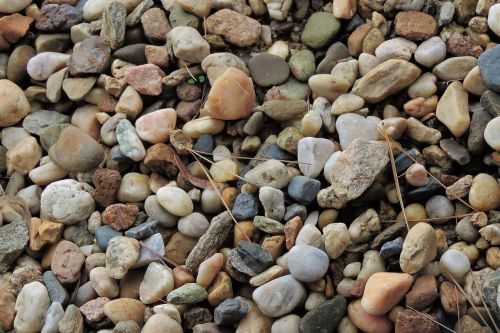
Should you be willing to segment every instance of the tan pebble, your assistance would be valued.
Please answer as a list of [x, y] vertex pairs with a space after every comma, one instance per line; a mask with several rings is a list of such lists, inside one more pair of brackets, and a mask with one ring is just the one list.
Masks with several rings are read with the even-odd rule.
[[221, 253], [217, 253], [212, 256], [201, 263], [198, 271], [198, 275], [195, 282], [203, 287], [208, 287], [212, 282], [222, 267], [224, 263], [224, 258]]
[[432, 226], [424, 222], [420, 222], [410, 229], [405, 239], [400, 257], [400, 265], [403, 272], [412, 274], [423, 268], [435, 258], [437, 254], [437, 239], [436, 234]]
[[246, 238], [252, 239], [258, 235], [259, 231], [255, 226], [252, 221], [241, 221], [235, 226], [234, 231], [234, 233], [233, 244], [235, 248], [238, 245], [240, 241], [244, 240], [248, 239]]
[[281, 267], [277, 265], [271, 267], [265, 271], [255, 276], [250, 279], [250, 284], [255, 287], [261, 286], [262, 285], [270, 281], [283, 275], [284, 271], [282, 267]]
[[172, 272], [174, 280], [174, 288], [176, 289], [187, 283], [191, 283], [195, 282], [195, 280], [191, 272], [189, 272], [186, 268], [182, 266], [179, 266], [174, 268]]
[[115, 298], [119, 293], [119, 288], [117, 282], [113, 279], [108, 276], [107, 272], [105, 267], [94, 267], [90, 272], [90, 281], [93, 288], [97, 293], [101, 297], [108, 297]]
[[426, 98], [422, 97], [418, 97], [407, 102], [403, 105], [404, 111], [410, 115], [410, 116], [420, 118], [425, 116], [435, 111], [438, 103], [438, 97], [435, 95]]
[[487, 211], [491, 209], [495, 209], [500, 206], [500, 185], [495, 178], [489, 175], [484, 173], [480, 173], [474, 177], [469, 193], [469, 202], [474, 209], [481, 211]]
[[410, 288], [413, 282], [413, 278], [410, 274], [402, 273], [379, 272], [372, 275], [366, 283], [361, 303], [363, 310], [372, 315], [379, 316], [384, 314], [391, 310], [396, 305], [400, 302]]
[[215, 280], [212, 284], [208, 290], [208, 295], [207, 299], [210, 305], [215, 307], [221, 303], [225, 300], [233, 297], [233, 293], [231, 277], [227, 273], [220, 271]]

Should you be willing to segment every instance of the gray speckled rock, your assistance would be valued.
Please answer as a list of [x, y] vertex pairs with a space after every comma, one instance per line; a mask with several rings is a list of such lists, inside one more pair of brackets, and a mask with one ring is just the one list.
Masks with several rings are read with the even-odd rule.
[[24, 221], [18, 220], [4, 226], [0, 228], [0, 273], [5, 273], [21, 254], [24, 250], [29, 240], [28, 233], [28, 227]]
[[400, 254], [402, 249], [404, 240], [401, 236], [391, 241], [389, 241], [383, 244], [380, 250], [380, 254], [382, 258], [387, 259], [393, 256], [398, 255]]
[[43, 275], [43, 282], [48, 290], [49, 296], [52, 302], [56, 302], [62, 305], [66, 305], [69, 300], [69, 296], [66, 290], [61, 284], [54, 273], [51, 271], [46, 271]]
[[234, 203], [232, 213], [236, 220], [240, 221], [253, 219], [258, 213], [258, 203], [256, 199], [252, 193], [245, 192], [239, 194], [236, 198]]
[[488, 49], [479, 56], [478, 62], [480, 69], [481, 74], [487, 87], [493, 91], [500, 92], [500, 67], [498, 63], [498, 60], [500, 56], [500, 46], [495, 46], [495, 47]]
[[334, 332], [347, 311], [347, 300], [342, 296], [336, 296], [331, 300], [325, 301], [312, 310], [306, 313], [300, 321], [299, 328], [301, 333], [327, 333]]
[[273, 265], [273, 259], [270, 253], [258, 244], [246, 240], [242, 240], [238, 245], [236, 249], [242, 260], [245, 264], [251, 268], [254, 272], [259, 273], [264, 271]]
[[295, 200], [302, 204], [307, 205], [313, 202], [316, 198], [316, 196], [319, 191], [321, 187], [321, 183], [319, 180], [310, 178], [306, 176], [296, 176], [291, 179], [288, 185], [288, 194]]
[[137, 239], [143, 239], [149, 237], [158, 232], [160, 225], [159, 221], [154, 220], [156, 221], [148, 221], [141, 224], [126, 231], [125, 232], [125, 236]]
[[483, 288], [483, 293], [485, 301], [488, 306], [493, 309], [493, 312], [497, 320], [500, 320], [500, 308], [498, 302], [498, 291], [500, 283], [500, 269], [496, 269], [489, 277], [484, 283]]
[[293, 311], [306, 297], [306, 291], [302, 284], [295, 279], [292, 275], [286, 275], [270, 281], [254, 290], [252, 297], [264, 314], [271, 317], [280, 317]]
[[219, 326], [224, 326], [229, 327], [239, 322], [248, 311], [249, 309], [247, 302], [242, 302], [239, 297], [233, 298], [227, 299], [216, 307], [214, 311], [214, 322]]

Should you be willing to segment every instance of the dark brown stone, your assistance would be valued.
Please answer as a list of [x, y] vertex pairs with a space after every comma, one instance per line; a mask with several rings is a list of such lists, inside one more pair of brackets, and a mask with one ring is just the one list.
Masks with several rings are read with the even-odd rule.
[[106, 207], [116, 202], [116, 195], [120, 185], [122, 178], [119, 172], [114, 170], [108, 169], [97, 169], [92, 177], [92, 180], [95, 186], [95, 190], [93, 194], [94, 199], [101, 207]]
[[73, 25], [75, 25], [82, 21], [82, 17], [81, 10], [75, 7], [71, 6], [67, 4], [47, 4], [42, 6], [40, 13], [36, 20], [36, 28], [42, 31], [48, 32], [52, 32], [69, 31]]
[[407, 333], [420, 332], [425, 333], [440, 333], [440, 328], [438, 324], [430, 320], [426, 320], [423, 315], [409, 309], [405, 309], [398, 312], [395, 324], [395, 333]]
[[406, 296], [406, 306], [414, 308], [418, 310], [422, 310], [431, 304], [438, 297], [438, 293], [436, 280], [434, 276], [430, 275], [426, 275], [417, 278], [411, 289]]

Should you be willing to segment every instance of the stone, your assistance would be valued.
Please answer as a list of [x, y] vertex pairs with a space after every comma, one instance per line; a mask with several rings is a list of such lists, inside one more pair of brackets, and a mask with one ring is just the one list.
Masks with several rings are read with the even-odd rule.
[[285, 165], [277, 160], [269, 160], [260, 164], [246, 173], [244, 177], [247, 182], [256, 186], [260, 187], [264, 186], [268, 186], [279, 189], [284, 188], [288, 183], [290, 179]]
[[351, 112], [359, 110], [364, 107], [364, 102], [363, 98], [353, 94], [341, 94], [333, 103], [331, 109], [331, 113], [334, 115], [340, 115]]
[[183, 330], [180, 324], [176, 321], [167, 315], [162, 313], [158, 313], [153, 315], [148, 319], [141, 332], [146, 333], [150, 333], [162, 331], [163, 332], [181, 333]]
[[114, 170], [108, 169], [104, 169], [98, 168], [94, 173], [92, 177], [92, 181], [95, 187], [95, 189], [92, 195], [96, 203], [103, 207], [106, 207], [116, 202], [116, 194], [118, 191], [122, 178], [119, 172]]
[[85, 260], [85, 256], [77, 245], [71, 242], [64, 240], [58, 243], [52, 256], [51, 269], [61, 283], [66, 284], [76, 282], [80, 276], [80, 270]]
[[288, 267], [293, 277], [299, 281], [308, 282], [313, 282], [322, 278], [328, 269], [329, 259], [328, 255], [321, 250], [309, 245], [298, 244], [290, 249], [288, 259]]
[[29, 238], [28, 233], [28, 227], [25, 221], [17, 220], [0, 227], [0, 273], [4, 273], [8, 271], [13, 262], [21, 255], [28, 243]]
[[500, 16], [500, 8], [497, 4], [493, 4], [489, 9], [487, 17], [488, 17], [488, 27], [498, 36], [500, 36], [500, 27], [498, 23], [498, 19]]
[[210, 2], [205, 1], [185, 0], [181, 0], [176, 3], [182, 8], [182, 9], [195, 15], [201, 17], [205, 17], [209, 15], [212, 6], [211, 6]]
[[365, 99], [367, 102], [372, 103], [378, 102], [391, 95], [407, 87], [417, 79], [421, 72], [416, 66], [406, 61], [399, 59], [390, 59], [374, 68], [354, 84], [352, 91], [355, 94]]
[[315, 179], [321, 172], [329, 156], [333, 153], [334, 147], [333, 142], [327, 139], [307, 137], [299, 140], [297, 148], [297, 156], [299, 163], [299, 168], [304, 175]]
[[61, 223], [69, 225], [75, 224], [89, 217], [94, 210], [95, 205], [92, 197], [88, 189], [83, 184], [71, 179], [67, 179], [51, 183], [42, 193], [41, 198], [41, 214], [42, 218], [49, 218]]
[[0, 127], [5, 127], [13, 125], [17, 123], [27, 115], [31, 110], [31, 106], [29, 102], [21, 88], [14, 83], [8, 80], [0, 80], [0, 97], [3, 102], [0, 108]]
[[265, 52], [267, 53], [261, 53], [253, 57], [249, 62], [248, 67], [253, 80], [258, 86], [267, 87], [280, 84], [286, 81], [290, 73], [290, 69], [285, 60], [278, 56]]
[[311, 51], [307, 50], [301, 50], [291, 55], [289, 62], [290, 70], [291, 72], [297, 80], [302, 81], [307, 81], [311, 76], [315, 74], [316, 70], [315, 60], [314, 55]]
[[130, 121], [126, 119], [122, 119], [118, 124], [116, 130], [116, 137], [119, 145], [120, 151], [124, 155], [134, 161], [139, 161], [143, 160], [146, 155], [146, 151], [138, 135], [136, 130]]
[[432, 73], [436, 75], [439, 79], [444, 80], [463, 80], [473, 68], [477, 66], [478, 61], [475, 57], [469, 56], [462, 56], [460, 57], [454, 57], [448, 58], [438, 64], [433, 68]]
[[46, 95], [49, 100], [54, 103], [59, 102], [62, 96], [62, 85], [63, 81], [67, 78], [68, 68], [66, 67], [50, 75], [47, 80], [47, 88]]
[[493, 117], [495, 117], [500, 116], [500, 96], [494, 92], [490, 90], [486, 90], [481, 96], [481, 106]]
[[79, 308], [72, 304], [70, 304], [66, 309], [65, 313], [63, 317], [59, 323], [59, 332], [63, 333], [82, 332], [83, 330], [83, 318]]
[[373, 54], [376, 49], [380, 45], [384, 42], [384, 37], [382, 33], [379, 29], [375, 28], [372, 28], [368, 33], [364, 39], [363, 42], [362, 46], [362, 50], [364, 53]]
[[51, 52], [43, 52], [38, 54], [29, 60], [27, 66], [27, 72], [30, 77], [35, 80], [44, 81], [46, 80], [54, 73], [68, 65], [68, 63], [70, 56], [66, 54]]
[[428, 224], [421, 222], [413, 226], [408, 233], [405, 239], [400, 257], [400, 265], [403, 272], [410, 274], [417, 272], [423, 268], [435, 258], [437, 254], [437, 238], [434, 229]]
[[[317, 199], [320, 206], [326, 208], [342, 208], [350, 201], [360, 196], [372, 183], [375, 177], [385, 166], [389, 160], [387, 147], [385, 143], [362, 140], [359, 139], [352, 142], [335, 163], [336, 172], [331, 175], [332, 186], [319, 191]], [[363, 170], [357, 170], [354, 165], [364, 165]]]
[[428, 217], [435, 219], [435, 224], [440, 224], [449, 220], [449, 216], [453, 216], [454, 211], [454, 207], [450, 200], [444, 196], [440, 195], [435, 195], [428, 200], [425, 205], [426, 212]]
[[138, 136], [143, 140], [153, 144], [162, 143], [168, 140], [170, 136], [170, 133], [175, 127], [177, 115], [174, 109], [168, 108], [166, 109], [161, 109], [142, 116], [136, 120], [135, 125]]
[[216, 307], [214, 311], [214, 321], [216, 325], [226, 327], [230, 327], [238, 322], [248, 313], [249, 307], [247, 303], [242, 301], [240, 298], [236, 298], [232, 299], [227, 299]]
[[460, 82], [454, 81], [448, 87], [438, 103], [436, 110], [436, 117], [451, 131], [454, 136], [459, 137], [465, 133], [469, 127], [470, 123], [470, 119], [468, 103], [468, 95], [462, 84]]
[[92, 269], [91, 268], [89, 276], [92, 287], [96, 292], [98, 296], [103, 297], [107, 297], [114, 298], [119, 295], [119, 288], [118, 284], [115, 280], [108, 276], [107, 272], [105, 267], [96, 267]]
[[121, 232], [117, 231], [110, 226], [102, 226], [97, 229], [95, 233], [96, 242], [99, 247], [104, 250], [106, 250], [111, 239], [118, 236], [122, 236], [124, 234]]
[[[253, 194], [246, 192], [244, 192], [237, 195], [234, 202], [233, 207], [232, 213], [236, 220], [240, 221], [249, 220], [253, 219], [258, 213], [259, 206], [257, 201]], [[269, 187], [261, 187], [264, 188], [271, 188]]]
[[359, 329], [367, 332], [371, 331], [372, 332], [388, 333], [392, 331], [392, 324], [386, 316], [375, 316], [368, 313], [363, 309], [360, 299], [350, 303], [348, 307], [348, 316], [352, 323]]
[[166, 15], [164, 11], [159, 8], [152, 8], [147, 10], [142, 14], [141, 18], [141, 22], [143, 27], [144, 33], [148, 40], [153, 43], [163, 43], [166, 41], [166, 37], [167, 33], [171, 30], [171, 28]]
[[464, 83], [464, 88], [469, 92], [475, 95], [479, 96], [484, 93], [487, 89], [486, 85], [480, 71], [479, 66], [476, 66], [468, 73], [464, 80], [463, 85]]
[[213, 53], [206, 57], [201, 64], [203, 71], [207, 73], [208, 78], [212, 86], [218, 78], [223, 75], [227, 68], [233, 67], [241, 70], [248, 76], [249, 72], [246, 65], [241, 58], [231, 53], [223, 52], [219, 53]]
[[418, 330], [423, 332], [436, 333], [440, 332], [440, 328], [438, 324], [433, 321], [429, 320], [422, 321], [421, 316], [414, 311], [407, 309], [403, 309], [397, 313], [395, 324], [395, 330], [402, 333], [411, 332], [414, 330]]
[[202, 301], [206, 299], [208, 294], [206, 290], [198, 284], [194, 283], [187, 283], [182, 286], [173, 290], [168, 294], [167, 299], [168, 302], [174, 304], [194, 304]]
[[[301, 332], [307, 333], [320, 332], [332, 332], [336, 330], [347, 309], [347, 300], [342, 296], [337, 296], [332, 299], [323, 302], [313, 309], [305, 314], [304, 316], [300, 321], [299, 327]], [[328, 317], [328, 321], [324, 319]]]
[[446, 45], [442, 39], [436, 36], [429, 39], [421, 43], [417, 48], [415, 52], [415, 59], [418, 63], [427, 67], [431, 67], [445, 59], [446, 53]]
[[[139, 257], [132, 267], [135, 268], [145, 266], [152, 262], [158, 261], [158, 255], [165, 256], [166, 249], [164, 245], [163, 239], [160, 233], [156, 233], [143, 241], [145, 246], [141, 247], [140, 254], [139, 252]], [[148, 248], [154, 251], [153, 254]]]
[[410, 306], [418, 310], [422, 310], [424, 309], [437, 299], [438, 295], [437, 283], [435, 277], [431, 275], [424, 275], [415, 279], [415, 283], [405, 297], [406, 306]]
[[105, 304], [103, 309], [105, 314], [112, 322], [116, 324], [123, 321], [131, 320], [135, 321], [138, 325], [142, 326], [144, 321], [144, 317], [145, 305], [138, 300], [133, 299], [129, 298], [118, 298], [120, 299], [113, 300]]
[[437, 23], [432, 16], [425, 13], [414, 11], [404, 11], [398, 13], [395, 18], [395, 31], [397, 35], [401, 36], [414, 41], [426, 40], [430, 38], [436, 34]]
[[13, 50], [7, 64], [7, 79], [17, 84], [22, 84], [29, 76], [27, 72], [27, 64], [31, 58], [32, 58], [37, 54], [34, 48], [28, 45], [20, 45]]
[[453, 249], [449, 249], [442, 255], [439, 264], [440, 271], [442, 275], [450, 279], [455, 281], [462, 282], [466, 275], [470, 269], [470, 263], [468, 257], [460, 251]]
[[143, 279], [140, 286], [139, 292], [141, 301], [146, 304], [151, 304], [156, 302], [164, 297], [174, 289], [174, 279], [172, 275], [171, 269], [163, 264], [154, 262], [149, 264]]
[[199, 25], [199, 21], [198, 17], [189, 13], [184, 11], [181, 7], [173, 9], [170, 13], [169, 18], [170, 23], [172, 27], [181, 26], [190, 26], [196, 29]]
[[181, 216], [182, 217], [191, 214], [193, 210], [193, 204], [190, 198], [187, 193], [183, 190], [179, 188], [168, 186], [164, 186], [157, 191], [157, 200], [161, 206], [169, 212], [177, 216]]
[[131, 118], [135, 118], [142, 111], [143, 107], [143, 102], [141, 97], [137, 91], [131, 86], [127, 86], [121, 95], [115, 107], [115, 112], [123, 114]]
[[174, 55], [178, 58], [193, 63], [201, 63], [205, 57], [210, 54], [210, 48], [208, 42], [203, 39], [203, 38], [197, 30], [191, 27], [185, 26], [179, 26], [174, 28], [169, 32], [168, 36], [170, 36]]
[[237, 68], [229, 67], [215, 81], [211, 89], [206, 103], [204, 108], [208, 111], [206, 114], [215, 119], [226, 120], [234, 120], [248, 117], [251, 113], [255, 102], [255, 93], [252, 81], [243, 71]]
[[221, 35], [228, 43], [241, 47], [247, 47], [256, 43], [261, 34], [261, 24], [256, 20], [229, 9], [222, 9], [211, 15], [206, 19], [205, 24], [208, 33], [211, 34]]
[[480, 173], [474, 177], [469, 193], [469, 202], [474, 209], [481, 211], [487, 211], [491, 209], [495, 209], [500, 206], [500, 186], [496, 180], [496, 179], [489, 175], [484, 173]]
[[7, 163], [7, 173], [10, 174], [17, 172], [23, 175], [27, 175], [30, 171], [36, 167], [42, 156], [42, 151], [35, 138], [31, 136], [29, 136], [19, 141], [15, 146], [8, 151], [6, 155]]
[[123, 3], [117, 2], [112, 2], [104, 11], [102, 17], [102, 26], [100, 36], [113, 50], [121, 47], [124, 41], [125, 36], [127, 9]]
[[111, 300], [106, 297], [100, 297], [93, 300], [87, 302], [79, 308], [80, 311], [85, 318], [86, 322], [89, 322], [90, 324], [97, 323], [105, 319], [106, 317], [103, 310], [105, 304], [106, 304]]
[[255, 243], [245, 240], [240, 241], [236, 249], [242, 261], [254, 272], [258, 274], [264, 271], [270, 267], [273, 263], [273, 259], [270, 253], [259, 245]]
[[456, 141], [452, 139], [445, 139], [440, 141], [440, 146], [446, 153], [450, 158], [457, 162], [461, 165], [465, 165], [469, 163], [471, 158], [469, 152], [465, 147], [461, 145]]
[[41, 7], [39, 15], [36, 19], [36, 28], [42, 31], [49, 32], [69, 31], [73, 25], [80, 23], [82, 18], [81, 15], [81, 11], [76, 7], [66, 4], [45, 4]]
[[43, 282], [47, 289], [51, 302], [56, 302], [62, 305], [66, 305], [69, 301], [69, 295], [65, 288], [62, 286], [54, 272], [50, 271], [46, 271], [43, 275]]
[[441, 138], [441, 132], [435, 129], [426, 126], [418, 120], [412, 117], [407, 119], [407, 124], [406, 135], [411, 138], [419, 142], [430, 144], [437, 144]]
[[95, 77], [90, 77], [86, 78], [65, 78], [62, 84], [62, 88], [70, 100], [77, 102], [83, 100], [93, 87], [97, 80]]
[[497, 151], [500, 151], [500, 137], [498, 134], [499, 129], [500, 125], [500, 117], [496, 117], [489, 121], [484, 130], [484, 139], [487, 144], [492, 148]]
[[301, 301], [305, 299], [306, 293], [304, 287], [290, 275], [286, 275], [273, 280], [255, 289], [252, 295], [252, 299], [256, 302], [259, 308], [266, 316], [273, 317], [280, 317], [291, 312], [298, 306]]
[[316, 196], [319, 191], [321, 187], [321, 183], [317, 180], [304, 176], [296, 176], [291, 179], [287, 187], [288, 193], [294, 200], [305, 205], [312, 203], [316, 198]]
[[66, 126], [61, 132], [57, 141], [49, 148], [49, 155], [52, 161], [58, 165], [69, 171], [78, 172], [88, 171], [97, 167], [104, 160], [104, 151], [101, 145], [88, 134], [74, 126]]
[[138, 333], [141, 331], [141, 327], [134, 321], [128, 320], [130, 321], [123, 321], [116, 324], [113, 330], [113, 333]]
[[31, 5], [31, 0], [23, 0], [13, 3], [9, 1], [4, 1], [0, 2], [0, 12], [5, 14], [9, 14], [18, 12], [22, 10], [28, 6], [30, 3]]
[[98, 74], [102, 73], [107, 69], [111, 51], [107, 43], [99, 36], [92, 36], [85, 39], [79, 44], [75, 45], [74, 49], [68, 64], [71, 75], [86, 74], [90, 74], [94, 73]]
[[322, 48], [329, 44], [339, 31], [340, 27], [340, 23], [338, 19], [331, 13], [325, 12], [316, 12], [311, 15], [308, 19], [305, 26], [303, 31], [301, 37], [302, 42], [312, 48], [317, 49]]
[[145, 222], [140, 224], [126, 231], [124, 234], [127, 237], [138, 239], [142, 239], [147, 238], [155, 234], [159, 231], [160, 225], [159, 221], [147, 221]]
[[151, 64], [146, 64], [144, 65], [136, 66], [128, 68], [125, 73], [125, 81], [137, 91], [141, 94], [146, 95], [150, 95], [154, 96], [159, 95], [162, 91], [163, 87], [162, 78], [166, 75], [158, 66]]
[[138, 241], [134, 239], [122, 236], [118, 236], [110, 239], [106, 252], [106, 269], [110, 277], [117, 279], [122, 279], [130, 268], [139, 258], [140, 245]]
[[45, 322], [41, 331], [43, 333], [57, 333], [59, 332], [59, 328], [58, 326], [61, 319], [63, 318], [64, 314], [64, 310], [61, 304], [57, 302], [52, 302], [48, 310], [45, 318]]
[[6, 329], [12, 329], [14, 319], [16, 314], [15, 312], [16, 296], [12, 293], [0, 287], [0, 308], [1, 312], [0, 317], [0, 325]]
[[358, 114], [352, 113], [348, 113], [338, 116], [336, 123], [336, 127], [339, 137], [340, 144], [343, 149], [347, 149], [352, 142], [357, 139], [361, 139], [371, 141], [376, 141], [379, 139], [380, 135], [378, 128], [381, 121], [379, 118], [371, 116], [367, 117], [366, 118]]
[[388, 312], [401, 301], [413, 283], [413, 278], [411, 275], [404, 273], [393, 273], [379, 272], [373, 274], [367, 281], [361, 301], [361, 305], [366, 312], [375, 316], [379, 316]]
[[41, 283], [36, 281], [27, 284], [23, 287], [16, 300], [15, 311], [16, 309], [16, 316], [14, 320], [14, 329], [18, 332], [36, 332], [41, 330], [50, 304], [49, 296], [46, 287]]
[[403, 246], [404, 239], [401, 237], [399, 237], [391, 241], [385, 242], [380, 249], [380, 253], [381, 257], [387, 260], [388, 259], [393, 256], [398, 255], [401, 253]]

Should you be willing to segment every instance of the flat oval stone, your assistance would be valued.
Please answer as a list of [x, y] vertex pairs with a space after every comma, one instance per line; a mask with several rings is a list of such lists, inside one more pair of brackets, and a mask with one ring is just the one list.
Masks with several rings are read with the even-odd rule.
[[49, 151], [49, 155], [52, 161], [58, 165], [69, 171], [76, 172], [84, 172], [95, 168], [104, 160], [104, 151], [101, 145], [88, 134], [74, 126], [67, 126], [62, 130], [56, 143], [52, 145]]
[[313, 246], [302, 244], [298, 244], [290, 249], [288, 257], [288, 267], [293, 277], [300, 281], [307, 282], [312, 282], [317, 281], [325, 275], [328, 269], [329, 261], [328, 255], [323, 251]]
[[420, 222], [411, 228], [407, 235], [403, 244], [403, 248], [400, 257], [400, 265], [403, 272], [410, 274], [417, 272], [423, 268], [435, 258], [437, 254], [437, 236], [432, 226], [426, 223]]
[[306, 294], [305, 288], [291, 275], [287, 275], [273, 280], [255, 289], [252, 295], [252, 299], [256, 302], [260, 309], [266, 316], [273, 317], [280, 317], [291, 312], [304, 300], [305, 300]]
[[0, 99], [2, 102], [0, 105], [0, 127], [5, 127], [13, 125], [17, 123], [27, 115], [31, 110], [31, 106], [22, 89], [14, 83], [8, 80], [0, 80]]
[[280, 84], [286, 81], [290, 73], [290, 69], [284, 58], [268, 53], [260, 53], [252, 58], [249, 62], [249, 68], [252, 79], [258, 86], [267, 87]]
[[160, 205], [169, 212], [177, 216], [185, 216], [191, 214], [193, 210], [193, 204], [191, 199], [187, 193], [183, 190], [177, 187], [168, 186], [164, 186], [157, 191], [156, 198]]

